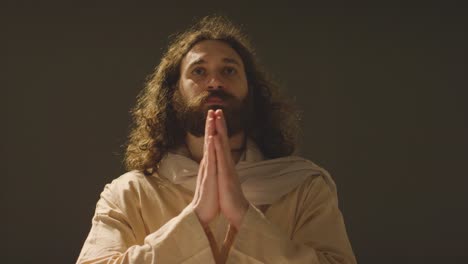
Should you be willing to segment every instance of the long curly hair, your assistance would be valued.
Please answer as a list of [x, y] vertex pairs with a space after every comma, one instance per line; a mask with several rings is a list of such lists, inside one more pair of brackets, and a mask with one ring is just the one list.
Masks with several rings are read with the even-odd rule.
[[197, 43], [204, 40], [217, 40], [225, 42], [239, 54], [244, 63], [249, 89], [253, 96], [254, 126], [246, 134], [255, 141], [266, 158], [276, 158], [290, 155], [294, 152], [299, 129], [299, 114], [292, 104], [279, 94], [277, 85], [267, 77], [266, 73], [259, 67], [253, 50], [248, 39], [241, 30], [225, 17], [216, 15], [204, 17], [186, 31], [179, 34], [172, 40], [160, 63], [149, 77], [145, 87], [138, 96], [136, 106], [132, 109], [133, 125], [128, 140], [125, 156], [126, 170], [140, 170], [146, 175], [151, 175], [168, 150], [183, 143], [185, 135], [185, 131], [179, 127], [173, 105], [172, 100], [180, 74], [181, 61], [188, 51]]

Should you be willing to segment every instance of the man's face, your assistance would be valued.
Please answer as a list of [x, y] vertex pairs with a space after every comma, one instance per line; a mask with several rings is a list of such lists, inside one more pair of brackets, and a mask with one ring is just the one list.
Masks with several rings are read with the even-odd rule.
[[198, 43], [188, 52], [181, 62], [180, 77], [174, 96], [174, 108], [181, 126], [187, 131], [196, 136], [202, 136], [204, 133], [204, 128], [207, 111], [210, 109], [223, 109], [226, 117], [229, 135], [233, 135], [245, 128], [252, 117], [252, 112], [251, 99], [248, 92], [248, 85], [243, 62], [237, 52], [224, 42], [213, 40], [206, 40]]

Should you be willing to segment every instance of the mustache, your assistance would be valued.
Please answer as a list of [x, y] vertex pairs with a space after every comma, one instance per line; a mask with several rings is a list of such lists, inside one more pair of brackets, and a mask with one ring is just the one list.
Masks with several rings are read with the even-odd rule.
[[221, 98], [224, 102], [225, 101], [237, 100], [238, 99], [234, 96], [222, 90], [206, 90], [208, 91], [204, 91], [197, 96], [197, 97], [193, 99], [191, 104], [199, 105], [200, 104], [204, 103], [209, 99], [213, 97]]
[[[205, 131], [206, 115], [208, 109], [223, 109], [227, 124], [228, 135], [232, 135], [243, 129], [249, 130], [253, 125], [254, 116], [252, 100], [248, 94], [245, 99], [239, 99], [234, 95], [222, 90], [206, 90], [202, 91], [194, 97], [184, 98], [178, 89], [174, 92], [173, 105], [178, 124], [184, 131], [189, 132], [198, 137], [203, 136]], [[226, 105], [218, 106], [215, 104], [209, 106], [205, 105], [205, 101], [214, 97], [221, 98]]]

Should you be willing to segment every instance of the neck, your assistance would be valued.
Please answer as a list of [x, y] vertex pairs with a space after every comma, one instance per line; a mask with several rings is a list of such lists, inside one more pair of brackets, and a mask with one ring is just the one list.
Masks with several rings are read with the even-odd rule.
[[[187, 147], [191, 154], [191, 158], [195, 161], [199, 163], [203, 157], [204, 136], [200, 137], [196, 137], [189, 133], [187, 133], [185, 139]], [[229, 142], [231, 151], [231, 155], [235, 165], [238, 162], [243, 151], [242, 150], [244, 146], [245, 140], [245, 133], [242, 131], [234, 135], [229, 138]]]

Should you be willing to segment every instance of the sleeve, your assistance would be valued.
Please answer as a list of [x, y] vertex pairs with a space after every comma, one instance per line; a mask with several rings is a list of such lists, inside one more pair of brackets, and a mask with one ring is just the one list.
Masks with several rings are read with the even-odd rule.
[[346, 231], [342, 215], [338, 207], [336, 196], [330, 189], [322, 177], [316, 177], [310, 184], [302, 202], [297, 203], [303, 205], [298, 214], [293, 234], [289, 235], [270, 222], [261, 211], [251, 204], [236, 235], [230, 250], [227, 263], [269, 263], [273, 264], [277, 263], [344, 264], [355, 264], [356, 262]]
[[145, 237], [143, 243], [138, 244], [131, 224], [129, 218], [114, 197], [110, 188], [106, 186], [96, 207], [96, 212], [93, 218], [91, 230], [84, 244], [77, 262], [81, 264], [98, 263], [114, 263], [125, 264], [136, 263], [140, 264], [149, 263], [153, 264], [180, 263], [188, 264], [193, 263], [214, 263], [213, 255], [206, 234], [195, 213], [192, 207], [188, 206], [177, 216], [173, 218], [157, 230]]

